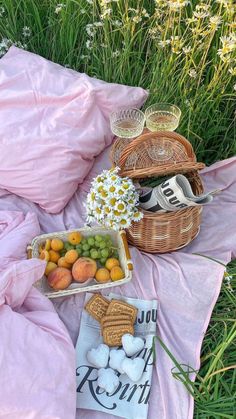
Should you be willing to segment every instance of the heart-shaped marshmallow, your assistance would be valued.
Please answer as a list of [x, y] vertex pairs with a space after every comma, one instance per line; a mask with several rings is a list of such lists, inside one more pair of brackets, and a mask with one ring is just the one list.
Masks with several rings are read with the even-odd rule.
[[108, 393], [112, 393], [115, 391], [119, 384], [119, 379], [114, 370], [110, 368], [104, 369], [106, 368], [102, 368], [98, 370], [98, 380], [97, 382], [99, 387], [103, 389]]
[[104, 344], [100, 344], [97, 348], [94, 348], [88, 351], [87, 354], [87, 359], [91, 365], [92, 365], [98, 368], [104, 368], [107, 366], [109, 357], [109, 348], [108, 346]]
[[125, 352], [128, 356], [131, 356], [143, 349], [144, 345], [144, 343], [143, 339], [138, 337], [134, 337], [130, 334], [124, 334], [122, 337], [122, 342], [123, 348]]
[[131, 359], [126, 357], [122, 362], [121, 367], [124, 373], [126, 373], [129, 378], [134, 382], [135, 382], [139, 381], [143, 373], [143, 372], [145, 365], [145, 361], [141, 358], [138, 357], [134, 359]]
[[111, 349], [110, 354], [109, 367], [113, 369], [118, 371], [121, 374], [123, 374], [123, 369], [122, 371], [121, 364], [122, 362], [126, 356], [124, 350]]

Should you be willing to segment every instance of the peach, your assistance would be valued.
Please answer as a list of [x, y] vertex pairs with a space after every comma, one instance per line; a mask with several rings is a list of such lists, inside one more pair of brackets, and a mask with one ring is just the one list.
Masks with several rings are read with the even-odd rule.
[[74, 264], [72, 268], [72, 275], [75, 281], [80, 282], [84, 282], [90, 278], [94, 278], [97, 270], [97, 266], [96, 262], [92, 259], [87, 257], [80, 257]]
[[49, 286], [55, 290], [62, 290], [66, 288], [71, 284], [72, 280], [72, 276], [70, 270], [65, 268], [60, 267], [55, 269], [48, 275], [48, 282]]

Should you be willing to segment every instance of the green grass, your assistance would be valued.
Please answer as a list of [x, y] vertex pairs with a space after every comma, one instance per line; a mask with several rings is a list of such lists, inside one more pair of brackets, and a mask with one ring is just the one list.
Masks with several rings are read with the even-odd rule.
[[[178, 131], [192, 142], [198, 159], [208, 164], [236, 154], [235, 129], [236, 69], [235, 6], [233, 0], [212, 0], [187, 2], [179, 0], [184, 5], [176, 10], [171, 9], [167, 1], [155, 0], [122, 0], [105, 3], [101, 0], [89, 2], [85, 0], [65, 0], [60, 7], [55, 0], [3, 0], [0, 4], [0, 33], [0, 55], [3, 55], [13, 42], [58, 63], [107, 81], [141, 86], [149, 90], [150, 96], [146, 105], [159, 101], [173, 102], [182, 109], [182, 118]], [[236, 374], [235, 370], [236, 356], [236, 329], [235, 322], [236, 318], [235, 279], [231, 279], [232, 292], [224, 283], [203, 344], [201, 368], [194, 383], [190, 383], [195, 399], [195, 418], [206, 419], [235, 417]], [[230, 265], [230, 270], [236, 274], [236, 263]], [[213, 16], [218, 16], [218, 25], [214, 19]]]

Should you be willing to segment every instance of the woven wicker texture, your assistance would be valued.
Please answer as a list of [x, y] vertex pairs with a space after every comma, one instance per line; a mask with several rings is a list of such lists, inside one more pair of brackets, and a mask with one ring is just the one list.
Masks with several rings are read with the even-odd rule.
[[[121, 145], [122, 139], [117, 139], [112, 148], [111, 157], [113, 164], [118, 164], [121, 170], [120, 175], [129, 177], [137, 180], [155, 176], [174, 175], [180, 173], [185, 173], [191, 184], [194, 193], [199, 196], [203, 191], [203, 186], [197, 171], [205, 166], [203, 163], [197, 163], [195, 154], [191, 145], [184, 137], [174, 132], [147, 132], [146, 132], [132, 141], [128, 140], [122, 149]], [[127, 236], [129, 243], [144, 251], [151, 253], [163, 253], [173, 251], [185, 246], [189, 243], [197, 236], [200, 226], [202, 207], [192, 207], [174, 212], [169, 212], [160, 214], [142, 210], [144, 217], [140, 222], [134, 223], [127, 231]], [[165, 142], [170, 153], [167, 161], [157, 161], [155, 153], [160, 145], [160, 140], [162, 147]]]

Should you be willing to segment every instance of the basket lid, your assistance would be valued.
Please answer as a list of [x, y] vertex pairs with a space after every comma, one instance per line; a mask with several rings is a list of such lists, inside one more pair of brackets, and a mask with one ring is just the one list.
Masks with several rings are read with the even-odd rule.
[[152, 132], [145, 130], [146, 132], [135, 139], [126, 143], [119, 139], [114, 143], [113, 150], [113, 162], [119, 166], [121, 170], [121, 176], [127, 176], [131, 178], [138, 178], [156, 176], [160, 176], [164, 174], [185, 173], [191, 171], [197, 171], [205, 167], [204, 163], [197, 162], [192, 146], [186, 138], [174, 132], [166, 131]]

